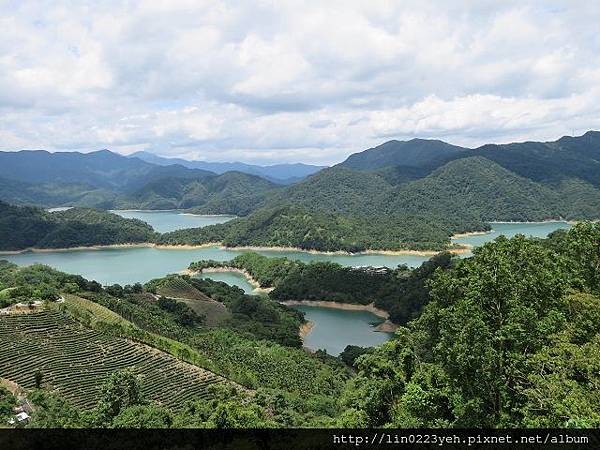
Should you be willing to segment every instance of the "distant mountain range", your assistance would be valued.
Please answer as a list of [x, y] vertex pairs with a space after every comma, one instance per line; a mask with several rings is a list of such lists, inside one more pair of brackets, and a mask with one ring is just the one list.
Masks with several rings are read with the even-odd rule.
[[338, 165], [325, 169], [303, 181], [271, 193], [258, 209], [243, 220], [233, 221], [206, 229], [173, 233], [163, 238], [168, 243], [202, 242], [221, 240], [230, 245], [265, 245], [292, 246], [324, 250], [399, 249], [443, 249], [452, 233], [488, 229], [488, 221], [536, 221], [552, 219], [600, 219], [600, 133], [591, 131], [579, 137], [565, 137], [553, 142], [530, 142], [502, 145], [487, 145], [474, 149], [458, 147], [443, 142], [418, 139], [403, 142], [392, 141], [353, 155]]
[[198, 169], [210, 171], [219, 174], [231, 171], [235, 171], [260, 176], [276, 183], [283, 184], [291, 184], [301, 180], [325, 168], [327, 166], [318, 166], [299, 163], [287, 164], [280, 164], [264, 166], [247, 164], [239, 162], [209, 162], [176, 158], [170, 158], [162, 157], [148, 152], [140, 151], [130, 155], [130, 157], [138, 158], [144, 161], [161, 166], [177, 164], [192, 169]]
[[[600, 219], [600, 132], [590, 131], [579, 137], [565, 137], [552, 142], [528, 142], [500, 145], [490, 145], [469, 149], [434, 140], [391, 141], [351, 156], [338, 165], [323, 169], [292, 185], [277, 184], [261, 176], [235, 171], [218, 174], [196, 167], [187, 167], [180, 164], [164, 165], [142, 160], [138, 157], [126, 157], [105, 151], [87, 154], [32, 152], [0, 153], [0, 199], [10, 203], [49, 206], [75, 205], [109, 209], [129, 208], [148, 209], [181, 208], [200, 213], [231, 214], [247, 217], [205, 229], [174, 233], [164, 238], [169, 244], [222, 240], [234, 245], [281, 245], [323, 249], [406, 248], [419, 249], [444, 248], [451, 233], [486, 229], [492, 220], [533, 221], [552, 219]], [[306, 175], [301, 171], [273, 172], [278, 175]]]
[[209, 213], [246, 214], [257, 206], [262, 199], [261, 194], [281, 186], [261, 177], [239, 172], [229, 172], [220, 175], [206, 170], [189, 168], [178, 164], [166, 165], [156, 165], [137, 158], [130, 158], [105, 150], [89, 153], [65, 152], [36, 151], [0, 152], [0, 199], [15, 204], [51, 207], [64, 206], [77, 206], [110, 209], [138, 208], [143, 209], [182, 209], [195, 208], [199, 211]]

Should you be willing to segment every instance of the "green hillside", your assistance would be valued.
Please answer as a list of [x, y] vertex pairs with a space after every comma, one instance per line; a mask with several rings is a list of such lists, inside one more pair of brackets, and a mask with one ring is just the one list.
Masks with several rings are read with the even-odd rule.
[[31, 247], [40, 248], [55, 248], [149, 242], [153, 240], [156, 234], [150, 226], [144, 222], [134, 219], [125, 219], [115, 214], [84, 208], [74, 208], [64, 211], [49, 213], [39, 208], [11, 206], [0, 201], [0, 250], [18, 250]]
[[413, 139], [408, 141], [390, 141], [373, 148], [352, 155], [345, 160], [341, 165], [352, 169], [369, 171], [379, 169], [384, 167], [399, 166], [423, 167], [432, 165], [433, 162], [442, 157], [458, 156], [467, 149], [436, 140], [418, 139]]
[[470, 222], [446, 220], [432, 215], [423, 216], [405, 215], [385, 216], [370, 218], [365, 215], [342, 215], [288, 206], [272, 208], [263, 208], [244, 218], [236, 219], [223, 224], [213, 225], [202, 228], [179, 230], [161, 235], [158, 239], [157, 243], [175, 245], [190, 244], [195, 245], [213, 242], [220, 242], [227, 246], [262, 246], [295, 247], [308, 250], [357, 252], [369, 249], [428, 250], [442, 250], [448, 247], [450, 236], [455, 232], [467, 229], [486, 229], [486, 224], [476, 220]]
[[399, 211], [416, 214], [422, 211], [434, 211], [441, 216], [456, 217], [471, 215], [483, 221], [505, 220], [510, 221], [531, 221], [565, 217], [565, 212], [560, 207], [561, 203], [558, 193], [547, 187], [516, 175], [487, 159], [480, 157], [471, 157], [453, 161], [441, 167], [425, 178], [402, 185], [393, 192], [386, 206], [387, 212], [391, 214]]
[[150, 400], [168, 407], [180, 408], [185, 400], [193, 398], [210, 398], [209, 385], [216, 383], [223, 383], [224, 379], [202, 369], [182, 362], [172, 356], [145, 346], [85, 328], [60, 312], [39, 312], [4, 316], [0, 322], [0, 344], [3, 350], [0, 359], [0, 374], [26, 388], [34, 388], [34, 372], [40, 371], [47, 386], [54, 390], [74, 405], [84, 408], [90, 408], [96, 403], [101, 385], [112, 372], [128, 368], [141, 379], [142, 394]]

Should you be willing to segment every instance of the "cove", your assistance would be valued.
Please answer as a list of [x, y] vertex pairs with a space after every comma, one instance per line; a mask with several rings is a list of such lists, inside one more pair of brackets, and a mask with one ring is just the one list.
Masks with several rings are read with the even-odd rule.
[[[200, 248], [183, 248], [179, 249], [150, 247], [108, 248], [96, 250], [78, 250], [0, 255], [0, 260], [5, 259], [21, 265], [41, 263], [69, 273], [79, 274], [88, 279], [95, 280], [105, 285], [117, 283], [122, 285], [146, 281], [186, 269], [191, 262], [209, 259], [220, 261], [230, 260], [245, 251], [212, 246]], [[315, 324], [304, 340], [305, 346], [313, 350], [324, 349], [330, 354], [337, 355], [348, 345], [370, 346], [377, 345], [389, 339], [392, 334], [374, 331], [372, 324], [382, 322], [380, 318], [366, 311], [351, 311], [312, 306], [294, 306], [304, 312], [307, 319]], [[363, 254], [350, 255], [340, 254], [322, 254], [298, 251], [259, 250], [258, 253], [271, 257], [286, 257], [306, 262], [313, 261], [332, 261], [348, 266], [385, 266], [393, 268], [402, 263], [415, 268], [430, 257], [411, 255]], [[163, 232], [184, 228], [203, 226], [230, 220], [231, 216], [202, 216], [186, 215], [178, 211], [114, 211], [124, 217], [141, 219]], [[461, 237], [451, 240], [456, 243], [478, 246], [494, 239], [502, 234], [509, 237], [519, 234], [542, 237], [557, 229], [565, 229], [571, 226], [565, 222], [544, 222], [540, 223], [492, 223], [492, 232], [486, 234]], [[253, 289], [243, 275], [231, 272], [201, 274], [202, 278], [210, 278], [240, 287], [247, 293], [252, 293]]]
[[511, 238], [518, 234], [522, 234], [528, 237], [537, 237], [542, 238], [546, 237], [552, 232], [559, 229], [568, 229], [572, 226], [568, 222], [562, 221], [548, 221], [546, 222], [490, 222], [492, 229], [489, 233], [483, 234], [460, 237], [451, 239], [453, 243], [462, 244], [466, 244], [475, 247], [480, 246], [495, 239], [501, 235]]
[[150, 211], [130, 210], [112, 210], [112, 212], [125, 218], [138, 219], [150, 224], [157, 232], [163, 233], [188, 228], [197, 228], [215, 224], [223, 223], [235, 218], [235, 216], [225, 215], [203, 215], [187, 214], [179, 210]]
[[297, 305], [292, 307], [305, 313], [305, 318], [314, 324], [311, 330], [304, 338], [304, 346], [312, 350], [324, 349], [331, 355], [337, 356], [344, 350], [347, 345], [355, 345], [365, 347], [380, 345], [391, 338], [392, 333], [374, 331], [374, 327], [384, 320], [367, 311], [355, 311], [305, 305]]
[[248, 281], [243, 274], [236, 272], [232, 271], [230, 272], [212, 272], [204, 273], [197, 275], [197, 278], [204, 279], [209, 279], [223, 282], [231, 286], [236, 286], [242, 289], [247, 294], [254, 294], [255, 289]]

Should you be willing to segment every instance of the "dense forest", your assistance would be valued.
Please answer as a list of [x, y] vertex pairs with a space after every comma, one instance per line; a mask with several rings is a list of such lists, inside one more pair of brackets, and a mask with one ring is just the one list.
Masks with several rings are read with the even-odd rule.
[[[137, 340], [234, 381], [238, 384], [216, 386], [205, 400], [191, 400], [172, 409], [140, 397], [145, 382], [131, 373], [118, 372], [105, 379], [93, 409], [78, 410], [45, 383], [43, 373], [29, 375], [40, 382], [28, 395], [37, 407], [31, 426], [169, 427], [190, 426], [221, 427], [292, 426], [405, 427], [599, 427], [600, 337], [596, 326], [600, 318], [600, 224], [582, 223], [567, 231], [555, 231], [548, 239], [500, 238], [477, 249], [471, 258], [457, 259], [445, 253], [415, 270], [403, 268], [385, 272], [383, 285], [371, 284], [381, 292], [387, 289], [391, 298], [424, 299], [415, 314], [397, 331], [393, 340], [373, 349], [350, 347], [337, 358], [301, 350], [296, 331], [303, 315], [266, 297], [253, 297], [223, 283], [173, 275], [141, 285], [101, 287], [98, 283], [40, 266], [21, 268], [4, 262], [0, 267], [1, 292], [31, 290], [22, 295], [46, 299], [48, 309], [54, 308], [98, 332]], [[305, 270], [317, 279], [315, 292], [322, 288], [333, 289], [351, 296], [351, 291], [322, 280], [319, 273], [332, 273], [337, 283], [353, 282], [335, 266], [297, 263], [284, 259], [266, 260], [255, 254], [243, 255], [235, 262], [266, 284], [306, 293], [312, 288], [306, 285]], [[0, 405], [11, 404], [10, 395], [0, 392]], [[57, 294], [68, 297], [66, 303], [54, 303]]]
[[465, 230], [489, 230], [489, 225], [477, 220], [470, 221], [462, 226], [455, 219], [445, 220], [432, 215], [382, 216], [370, 218], [366, 216], [351, 216], [310, 210], [295, 206], [282, 206], [273, 209], [263, 208], [246, 217], [215, 225], [200, 228], [179, 230], [161, 235], [157, 242], [161, 244], [180, 245], [188, 244], [197, 245], [212, 242], [219, 242], [229, 247], [257, 246], [293, 247], [308, 250], [358, 252], [368, 250], [442, 250], [450, 248], [449, 239], [451, 235]]
[[135, 219], [126, 219], [111, 213], [84, 208], [74, 208], [64, 211], [48, 212], [39, 208], [31, 207], [19, 207], [0, 202], [0, 250], [7, 251], [31, 248], [65, 248], [69, 247], [152, 242], [156, 237], [157, 233], [145, 222]]
[[278, 301], [293, 300], [308, 300], [331, 301], [366, 305], [372, 303], [375, 307], [388, 311], [391, 322], [403, 324], [418, 316], [422, 308], [429, 300], [426, 284], [438, 268], [444, 271], [455, 264], [455, 258], [445, 251], [433, 257], [414, 270], [402, 265], [395, 269], [364, 267], [349, 267], [331, 262], [317, 262], [305, 263], [284, 258], [272, 258], [253, 253], [245, 253], [227, 262], [201, 261], [190, 264], [189, 269], [198, 272], [210, 267], [230, 267], [244, 270], [264, 288], [274, 288], [269, 293], [270, 297]]
[[547, 241], [526, 239], [520, 235], [512, 239], [500, 238], [475, 250], [473, 257], [464, 260], [448, 271], [438, 272], [429, 285], [431, 299], [420, 317], [397, 331], [395, 339], [358, 359], [359, 375], [351, 381], [343, 399], [345, 409], [341, 423], [349, 426], [449, 427], [600, 427], [600, 399], [598, 387], [600, 382], [600, 337], [596, 325], [600, 317], [600, 225], [582, 224], [567, 232], [555, 232]]
[[[102, 209], [183, 209], [200, 214], [231, 214], [240, 216], [237, 220], [200, 229], [179, 230], [156, 238], [158, 243], [175, 245], [220, 242], [227, 246], [281, 246], [324, 251], [405, 250], [448, 250], [451, 234], [489, 229], [489, 221], [540, 221], [549, 219], [594, 220], [600, 217], [600, 132], [589, 132], [579, 137], [565, 137], [553, 142], [530, 142], [502, 145], [490, 145], [468, 149], [433, 140], [391, 141], [351, 156], [345, 161], [288, 186], [279, 185], [259, 176], [238, 172], [226, 172], [220, 175], [176, 165], [157, 165], [105, 151], [88, 154], [52, 154], [41, 152], [0, 153], [0, 160], [7, 163], [0, 173], [0, 199], [18, 204], [89, 206]], [[41, 171], [51, 162], [51, 174]]]

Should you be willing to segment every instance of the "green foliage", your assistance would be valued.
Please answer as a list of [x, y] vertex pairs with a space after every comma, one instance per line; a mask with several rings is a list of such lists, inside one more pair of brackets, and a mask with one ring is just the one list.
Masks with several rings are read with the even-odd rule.
[[155, 429], [170, 428], [173, 423], [173, 417], [171, 412], [167, 409], [154, 405], [151, 404], [147, 405], [137, 405], [124, 408], [120, 412], [112, 421], [111, 427], [116, 428], [120, 428], [133, 429], [137, 428], [148, 429]]
[[200, 324], [204, 321], [204, 317], [200, 316], [186, 304], [173, 299], [161, 296], [158, 301], [158, 305], [160, 308], [169, 312], [175, 316], [175, 320], [180, 324], [186, 326], [192, 326]]
[[213, 400], [209, 401], [193, 401], [186, 404], [183, 410], [175, 419], [175, 425], [182, 428], [186, 427], [201, 428], [261, 428], [269, 425], [263, 408], [253, 402], [249, 402], [241, 392], [233, 388], [227, 388], [219, 387], [212, 391]]
[[36, 406], [36, 411], [28, 425], [28, 428], [83, 428], [92, 424], [87, 419], [91, 417], [86, 414], [81, 412], [75, 407], [61, 396], [42, 390], [35, 390], [29, 396], [29, 400]]
[[571, 294], [573, 289], [593, 291], [597, 277], [593, 272], [594, 265], [597, 225], [580, 224], [567, 233], [555, 236], [547, 242], [518, 236], [510, 240], [502, 237], [475, 250], [474, 257], [462, 261], [451, 270], [437, 271], [429, 282], [431, 300], [419, 318], [397, 332], [396, 338], [357, 360], [360, 375], [350, 383], [343, 399], [344, 406], [356, 412], [342, 418], [347, 421], [363, 419], [362, 424], [372, 426], [387, 425], [403, 427], [507, 427], [530, 426], [553, 427], [576, 426], [597, 426], [600, 398], [597, 394], [600, 352], [597, 328], [599, 299], [591, 294]]
[[[225, 263], [214, 263], [219, 267], [227, 266], [245, 270], [264, 287], [275, 287], [269, 296], [277, 300], [321, 300], [363, 304], [373, 303], [377, 307], [389, 312], [391, 320], [396, 323], [405, 323], [418, 316], [422, 308], [429, 300], [429, 293], [425, 285], [437, 268], [446, 269], [452, 266], [454, 259], [449, 253], [442, 253], [433, 257], [416, 270], [410, 270], [404, 266], [391, 270], [384, 268], [377, 269], [372, 267], [360, 268], [347, 267], [331, 262], [312, 262], [308, 264], [284, 258], [271, 258], [254, 253], [245, 253]], [[190, 270], [201, 270], [210, 266], [211, 262], [201, 261], [190, 264]]]
[[367, 347], [363, 347], [352, 345], [347, 345], [344, 350], [339, 356], [342, 361], [349, 366], [356, 367], [356, 361], [359, 357], [372, 351], [372, 348]]
[[108, 424], [124, 410], [124, 409], [144, 403], [139, 382], [134, 373], [128, 370], [123, 370], [111, 374], [102, 386], [96, 409], [97, 419], [104, 424]]
[[55, 248], [147, 242], [153, 240], [156, 234], [148, 224], [136, 219], [125, 219], [115, 214], [88, 209], [74, 208], [64, 211], [50, 213], [38, 208], [11, 206], [0, 201], [0, 250], [20, 250], [32, 247], [41, 248]]
[[4, 424], [13, 413], [13, 408], [16, 404], [15, 398], [12, 393], [2, 386], [0, 386], [0, 423]]

